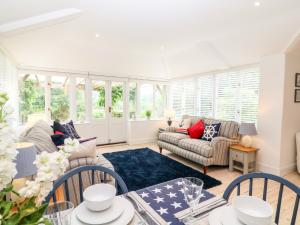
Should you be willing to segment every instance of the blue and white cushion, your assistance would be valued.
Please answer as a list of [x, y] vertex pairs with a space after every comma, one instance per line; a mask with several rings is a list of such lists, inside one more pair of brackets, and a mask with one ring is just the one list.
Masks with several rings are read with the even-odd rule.
[[221, 124], [222, 123], [217, 123], [215, 124], [205, 124], [205, 129], [203, 135], [201, 139], [206, 141], [210, 141], [214, 138], [218, 136]]

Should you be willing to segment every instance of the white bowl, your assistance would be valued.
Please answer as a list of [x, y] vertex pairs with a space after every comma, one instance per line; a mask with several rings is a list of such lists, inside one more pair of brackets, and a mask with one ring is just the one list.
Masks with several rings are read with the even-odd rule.
[[98, 184], [90, 186], [84, 190], [83, 195], [83, 199], [84, 197], [86, 207], [90, 210], [95, 211], [100, 211], [104, 210], [108, 208], [112, 205], [113, 200], [116, 195], [116, 188], [113, 186], [109, 184]]
[[273, 210], [271, 206], [266, 202], [259, 198], [252, 196], [239, 196], [234, 199], [233, 204], [237, 217], [240, 221], [247, 225], [270, 225], [272, 221]]

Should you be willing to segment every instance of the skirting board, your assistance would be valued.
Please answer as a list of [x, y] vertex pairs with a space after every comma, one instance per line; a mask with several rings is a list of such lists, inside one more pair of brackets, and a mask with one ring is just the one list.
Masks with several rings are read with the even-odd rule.
[[257, 163], [257, 170], [263, 172], [269, 173], [281, 176], [283, 176], [287, 174], [296, 170], [296, 164], [294, 163], [284, 167], [278, 168], [262, 163]]
[[157, 139], [155, 138], [147, 138], [143, 139], [130, 139], [128, 140], [128, 144], [133, 145], [140, 144], [144, 144], [157, 142]]

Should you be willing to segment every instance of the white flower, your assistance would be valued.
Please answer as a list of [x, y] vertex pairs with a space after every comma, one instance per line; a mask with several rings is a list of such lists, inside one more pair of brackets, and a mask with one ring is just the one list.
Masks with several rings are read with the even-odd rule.
[[68, 138], [64, 140], [64, 142], [65, 146], [72, 147], [74, 148], [78, 146], [79, 145], [79, 141], [76, 139], [74, 139]]
[[6, 185], [10, 183], [12, 179], [17, 173], [16, 167], [15, 163], [11, 160], [1, 160], [0, 163], [0, 190], [1, 190], [6, 187]]
[[27, 180], [25, 186], [19, 190], [19, 194], [24, 197], [26, 198], [30, 198], [38, 195], [40, 191], [40, 187], [41, 187], [39, 182], [35, 180], [33, 181], [31, 181]]

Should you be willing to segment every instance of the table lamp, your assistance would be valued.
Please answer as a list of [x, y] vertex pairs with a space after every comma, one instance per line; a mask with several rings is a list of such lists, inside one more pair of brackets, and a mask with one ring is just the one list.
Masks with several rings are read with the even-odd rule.
[[246, 147], [251, 147], [252, 143], [252, 136], [257, 135], [257, 131], [254, 123], [241, 123], [240, 129], [238, 133], [242, 135], [241, 144]]
[[168, 126], [170, 127], [172, 123], [172, 120], [175, 116], [175, 111], [171, 110], [165, 110], [164, 115], [168, 120], [167, 121]]
[[[32, 163], [34, 162], [36, 158], [37, 150], [33, 143], [23, 142], [19, 143], [17, 143], [17, 147], [18, 155], [17, 155], [15, 160], [17, 172], [16, 176], [14, 177], [13, 184], [15, 190], [17, 191], [23, 187], [25, 185], [26, 181], [26, 177], [32, 176], [32, 175], [36, 174], [37, 170], [37, 167]], [[11, 197], [14, 198], [14, 196]]]

